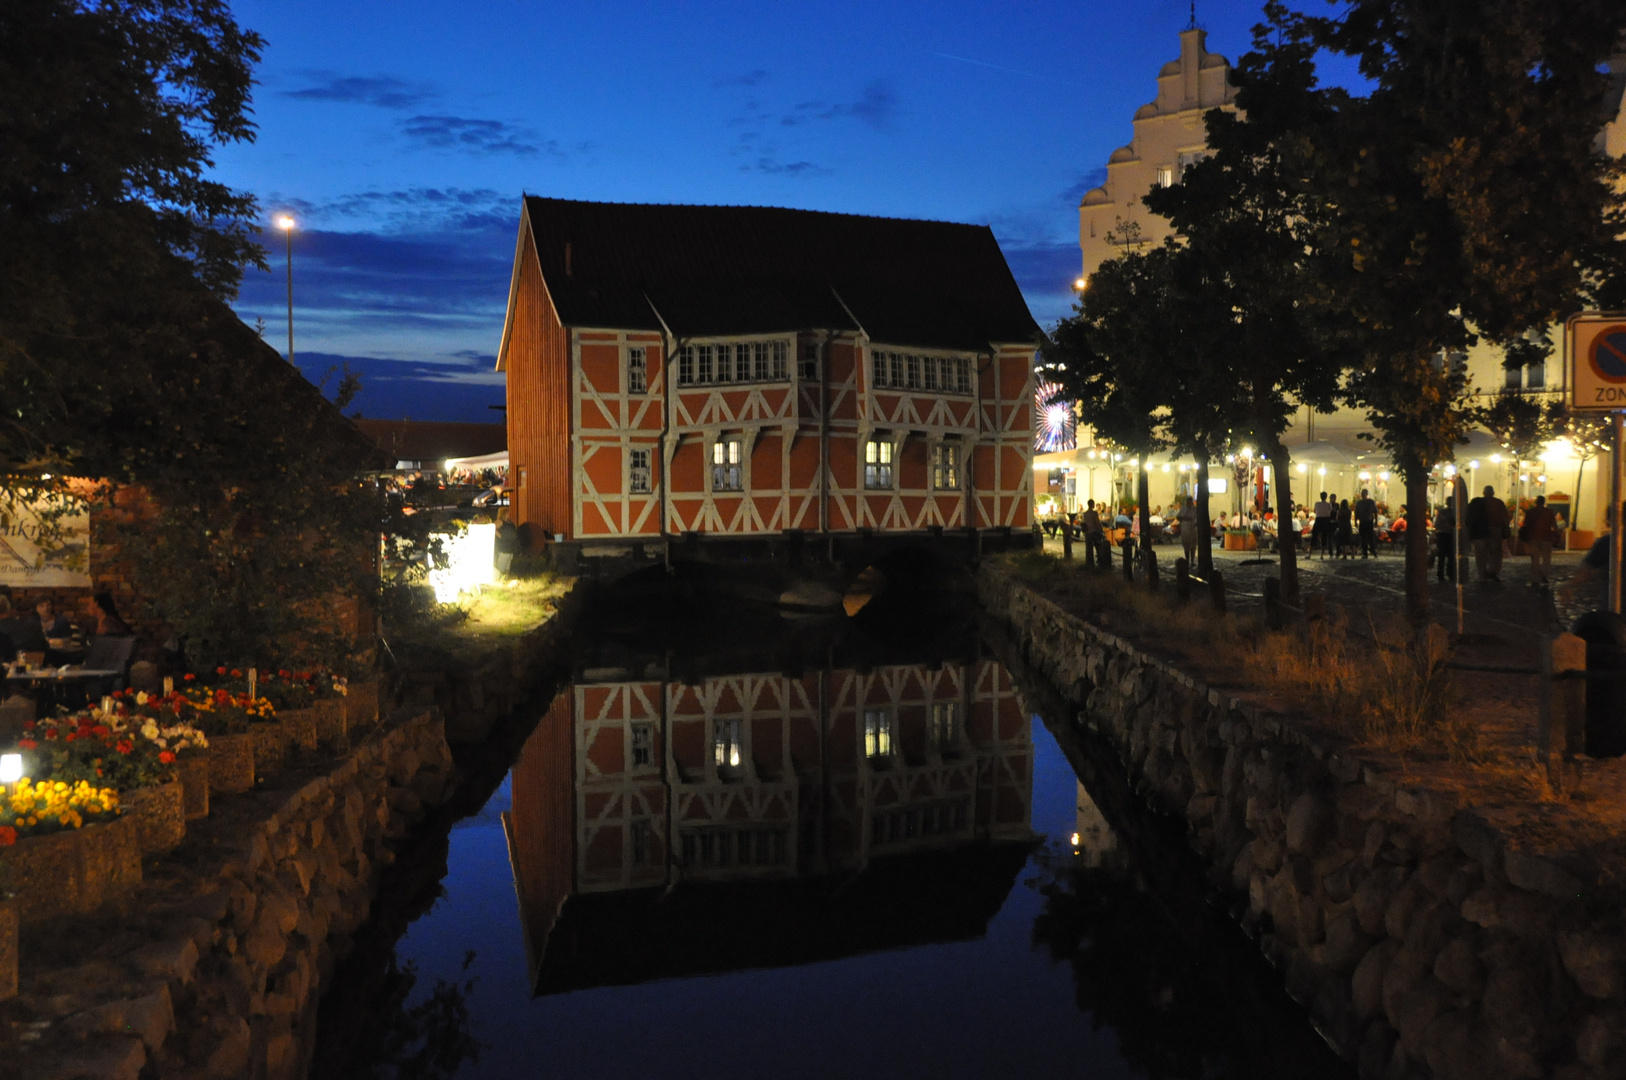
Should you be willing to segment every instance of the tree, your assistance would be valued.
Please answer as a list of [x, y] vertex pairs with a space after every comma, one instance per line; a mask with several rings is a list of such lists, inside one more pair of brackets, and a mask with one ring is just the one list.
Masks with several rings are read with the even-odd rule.
[[0, 421], [0, 472], [13, 476], [71, 472], [87, 454], [96, 455], [111, 411], [153, 352], [168, 353], [190, 333], [179, 314], [191, 305], [196, 282], [222, 300], [233, 295], [244, 265], [264, 265], [253, 235], [254, 200], [208, 177], [213, 147], [253, 138], [248, 104], [252, 69], [264, 42], [237, 26], [223, 0], [11, 0], [0, 6], [0, 249], [0, 376], [6, 381], [7, 406]]
[[[1334, 116], [1333, 100], [1317, 90], [1312, 46], [1303, 36], [1274, 41], [1260, 35], [1233, 73], [1241, 115], [1217, 109], [1206, 114], [1210, 155], [1186, 169], [1178, 184], [1153, 190], [1143, 200], [1151, 210], [1170, 219], [1185, 243], [1176, 259], [1184, 286], [1180, 291], [1181, 318], [1216, 347], [1202, 351], [1197, 397], [1185, 393], [1172, 407], [1175, 414], [1235, 395], [1238, 401], [1225, 409], [1239, 428], [1252, 432], [1273, 467], [1279, 538], [1292, 535], [1291, 454], [1281, 438], [1299, 407], [1330, 408], [1339, 387], [1340, 366], [1313, 324], [1314, 309], [1302, 302], [1312, 283], [1311, 251], [1307, 239], [1322, 209], [1300, 188], [1294, 170], [1299, 156]], [[1291, 603], [1298, 600], [1296, 543], [1278, 543], [1283, 594]]]

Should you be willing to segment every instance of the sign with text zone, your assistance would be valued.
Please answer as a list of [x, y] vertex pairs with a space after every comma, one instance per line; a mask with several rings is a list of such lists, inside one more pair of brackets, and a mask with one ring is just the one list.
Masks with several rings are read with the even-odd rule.
[[1609, 411], [1626, 409], [1626, 315], [1576, 315], [1566, 323], [1566, 354], [1571, 408], [1578, 411]]

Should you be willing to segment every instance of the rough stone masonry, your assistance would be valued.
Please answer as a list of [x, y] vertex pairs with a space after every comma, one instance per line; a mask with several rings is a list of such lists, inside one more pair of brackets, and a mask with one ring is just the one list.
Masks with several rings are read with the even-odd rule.
[[1367, 1078], [1437, 1077], [1446, 1080], [1554, 1077], [1575, 1080], [1626, 1076], [1626, 944], [1619, 894], [1604, 871], [1517, 845], [1450, 790], [1406, 781], [1402, 774], [1294, 721], [1225, 695], [1063, 610], [1017, 582], [1002, 565], [990, 560], [980, 569], [979, 588], [984, 609], [1009, 623], [1026, 661], [1083, 708], [1077, 721], [1108, 736], [1157, 806], [1186, 820], [1191, 844], [1209, 861], [1214, 884], [1231, 891], [1243, 921], [1326, 1039]]

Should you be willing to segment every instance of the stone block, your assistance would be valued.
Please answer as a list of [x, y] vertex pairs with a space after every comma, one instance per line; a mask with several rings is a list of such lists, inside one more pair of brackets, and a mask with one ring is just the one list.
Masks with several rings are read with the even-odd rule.
[[198, 947], [192, 937], [182, 937], [174, 939], [156, 942], [137, 949], [125, 958], [125, 962], [135, 971], [142, 975], [184, 984], [191, 982], [199, 957]]
[[1624, 995], [1621, 968], [1622, 943], [1619, 939], [1591, 933], [1562, 933], [1558, 935], [1559, 952], [1564, 968], [1584, 994], [1597, 999], [1619, 999]]
[[1321, 793], [1308, 789], [1294, 799], [1286, 816], [1284, 838], [1289, 850], [1298, 853], [1312, 853], [1318, 848], [1331, 815], [1331, 805]]
[[209, 1076], [234, 1077], [244, 1074], [248, 1068], [251, 1045], [251, 1031], [247, 1022], [241, 1017], [235, 1017], [225, 1023], [224, 1030], [217, 1033], [213, 1047], [207, 1055], [205, 1064]]
[[16, 996], [18, 991], [18, 965], [19, 919], [17, 909], [11, 904], [0, 902], [0, 1001], [6, 1001]]
[[1584, 886], [1579, 878], [1550, 860], [1522, 851], [1509, 849], [1503, 855], [1503, 869], [1509, 882], [1518, 888], [1562, 900], [1576, 899], [1580, 894]]
[[1437, 955], [1433, 970], [1435, 977], [1450, 989], [1467, 998], [1477, 999], [1484, 991], [1484, 969], [1471, 939], [1459, 937], [1447, 942]]
[[124, 794], [123, 801], [127, 814], [135, 820], [140, 851], [143, 856], [166, 853], [180, 844], [186, 836], [186, 813], [184, 788], [180, 780], [164, 784], [138, 789]]
[[150, 1050], [158, 1050], [174, 1027], [174, 1015], [167, 989], [161, 989], [139, 998], [109, 1002], [77, 1013], [62, 1022], [63, 1031], [81, 1037], [106, 1034], [136, 1036]]
[[219, 794], [238, 794], [252, 789], [255, 775], [254, 739], [250, 734], [210, 737], [207, 752], [210, 793]]
[[1356, 966], [1351, 982], [1353, 1005], [1357, 1014], [1363, 1021], [1371, 1019], [1383, 1010], [1383, 984], [1390, 964], [1400, 949], [1400, 943], [1390, 940], [1380, 943], [1365, 954]]
[[138, 1080], [147, 1062], [147, 1050], [140, 1038], [119, 1037], [97, 1040], [63, 1055], [56, 1063], [56, 1076], [100, 1080]]

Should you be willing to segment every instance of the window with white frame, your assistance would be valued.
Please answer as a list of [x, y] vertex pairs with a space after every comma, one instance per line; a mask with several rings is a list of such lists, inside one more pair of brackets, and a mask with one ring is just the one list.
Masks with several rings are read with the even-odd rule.
[[889, 384], [895, 387], [905, 387], [904, 369], [905, 363], [905, 354], [895, 352], [888, 354], [889, 364]]
[[883, 439], [870, 439], [865, 446], [865, 487], [874, 490], [890, 490], [893, 486], [893, 447], [891, 442]]
[[1522, 389], [1522, 372], [1520, 368], [1516, 367], [1504, 367], [1504, 389]]
[[865, 754], [867, 758], [873, 759], [886, 757], [892, 753], [893, 721], [891, 710], [887, 708], [865, 709], [864, 724]]
[[933, 448], [932, 465], [933, 487], [937, 490], [958, 490], [960, 486], [960, 468], [961, 446], [949, 443], [940, 443]]
[[1163, 166], [1156, 169], [1156, 184], [1160, 187], [1171, 187], [1175, 182], [1174, 170], [1172, 166]]
[[651, 492], [651, 451], [646, 449], [634, 449], [629, 452], [628, 493], [647, 494]]
[[714, 722], [714, 765], [721, 770], [740, 769], [743, 762], [742, 725], [740, 719], [719, 719]]
[[932, 356], [926, 356], [922, 358], [923, 368], [923, 388], [929, 391], [939, 390], [939, 358]]
[[872, 351], [871, 356], [871, 385], [879, 387], [888, 385], [888, 355], [883, 351]]
[[716, 382], [722, 383], [732, 382], [734, 373], [733, 360], [733, 347], [726, 344], [716, 346], [717, 359]]
[[712, 490], [717, 491], [738, 491], [742, 489], [742, 442], [738, 436], [727, 436], [719, 439], [712, 444]]
[[803, 344], [798, 371], [799, 378], [804, 381], [816, 381], [819, 376], [819, 347], [817, 343], [809, 342]]
[[871, 351], [870, 373], [870, 386], [955, 393], [971, 393], [971, 371], [969, 358], [963, 357], [942, 357], [878, 350]]
[[708, 384], [714, 381], [714, 364], [715, 348], [709, 345], [694, 346], [696, 382], [703, 384]]
[[956, 378], [955, 390], [960, 393], [971, 393], [970, 362], [966, 357], [957, 357], [952, 359]]
[[1526, 370], [1526, 388], [1533, 390], [1545, 389], [1546, 379], [1546, 361], [1537, 361], [1530, 364]]
[[960, 736], [959, 703], [952, 701], [932, 703], [932, 729], [937, 746], [941, 749], [956, 745]]
[[631, 764], [635, 768], [652, 766], [653, 732], [653, 725], [646, 722], [636, 722], [631, 725], [630, 740]]
[[678, 385], [691, 385], [696, 381], [695, 374], [695, 366], [696, 350], [692, 347], [685, 347], [679, 351], [678, 362]]
[[647, 356], [646, 349], [642, 347], [630, 347], [627, 351], [627, 377], [626, 382], [628, 394], [643, 394], [647, 392]]
[[921, 357], [913, 354], [908, 354], [905, 359], [906, 369], [906, 386], [910, 389], [922, 389], [921, 372]]
[[734, 350], [735, 358], [735, 382], [748, 382], [753, 381], [752, 368], [752, 357], [753, 349], [752, 345], [743, 343], [735, 346]]

